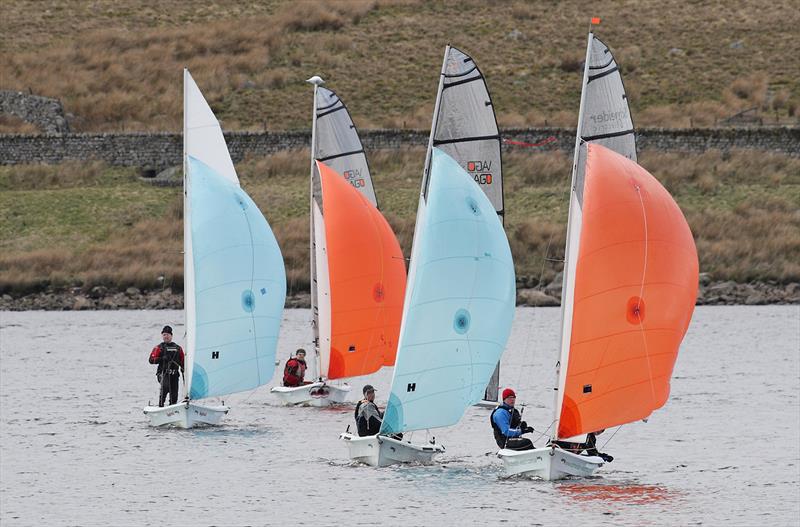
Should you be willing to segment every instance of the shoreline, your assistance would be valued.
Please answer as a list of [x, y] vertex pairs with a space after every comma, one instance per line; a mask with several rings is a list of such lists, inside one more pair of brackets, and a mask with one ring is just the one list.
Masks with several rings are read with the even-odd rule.
[[[122, 291], [96, 286], [87, 291], [77, 288], [62, 290], [49, 290], [15, 297], [9, 294], [0, 295], [0, 311], [28, 311], [35, 310], [58, 311], [85, 310], [104, 310], [183, 309], [183, 294], [168, 288], [156, 291], [144, 291], [132, 287]], [[739, 283], [731, 281], [709, 281], [701, 276], [696, 305], [800, 305], [800, 283], [778, 284], [774, 282], [761, 282]], [[521, 288], [517, 290], [517, 307], [554, 307], [560, 305], [560, 284], [554, 283], [542, 288]], [[310, 294], [302, 294], [287, 296], [285, 308], [310, 308]]]

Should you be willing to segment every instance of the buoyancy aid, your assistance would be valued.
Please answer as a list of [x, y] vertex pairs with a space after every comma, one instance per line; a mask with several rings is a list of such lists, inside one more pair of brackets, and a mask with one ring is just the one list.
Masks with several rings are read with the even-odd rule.
[[163, 342], [159, 345], [160, 349], [159, 362], [157, 373], [165, 373], [168, 375], [178, 375], [183, 365], [182, 355], [180, 346], [173, 342]]
[[498, 426], [494, 421], [495, 412], [500, 410], [507, 411], [511, 414], [511, 419], [509, 428], [518, 428], [522, 422], [521, 415], [515, 408], [506, 406], [504, 403], [495, 408], [491, 413], [489, 418], [497, 445], [501, 448], [505, 448], [508, 438], [506, 435], [504, 435]]
[[284, 386], [299, 386], [303, 383], [305, 374], [307, 367], [305, 360], [294, 357], [287, 361], [284, 369], [283, 382]]

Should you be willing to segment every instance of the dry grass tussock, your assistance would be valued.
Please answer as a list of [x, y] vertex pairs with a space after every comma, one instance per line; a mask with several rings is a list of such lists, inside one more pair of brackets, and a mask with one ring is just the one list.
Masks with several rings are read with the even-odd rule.
[[772, 197], [766, 201], [762, 198], [749, 198], [742, 202], [733, 210], [703, 209], [689, 211], [687, 217], [695, 235], [702, 270], [714, 276], [744, 282], [755, 280], [762, 280], [766, 277], [786, 283], [800, 280], [800, 214], [796, 203], [782, 197]]
[[[273, 16], [247, 17], [236, 21], [233, 31], [231, 20], [208, 21], [202, 24], [178, 27], [131, 31], [114, 28], [91, 31], [63, 45], [9, 54], [0, 64], [0, 76], [3, 88], [22, 89], [32, 87], [37, 94], [60, 98], [73, 116], [71, 123], [76, 130], [175, 130], [181, 127], [182, 95], [181, 69], [188, 66], [212, 107], [225, 109], [228, 100], [255, 87], [281, 88], [294, 76], [275, 68], [274, 54], [291, 46], [293, 32], [335, 30], [360, 19], [374, 7], [374, 2], [348, 1], [336, 2], [306, 1], [282, 4]], [[342, 48], [347, 37], [333, 37], [337, 47]], [[224, 109], [219, 117], [225, 118]]]

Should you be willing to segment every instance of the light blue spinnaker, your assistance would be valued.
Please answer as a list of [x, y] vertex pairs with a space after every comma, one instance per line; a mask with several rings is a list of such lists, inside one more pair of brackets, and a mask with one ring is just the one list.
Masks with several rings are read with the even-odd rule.
[[509, 245], [502, 225], [491, 202], [473, 179], [455, 160], [437, 148], [433, 147], [428, 192], [421, 200], [397, 357], [389, 400], [381, 429], [382, 434], [448, 426], [458, 422], [466, 408], [482, 399], [486, 385], [501, 356], [510, 333], [515, 304], [515, 274]]
[[236, 184], [196, 158], [187, 155], [189, 215], [194, 286], [195, 338], [194, 360], [190, 388], [190, 399], [223, 395], [255, 388], [270, 381], [273, 374], [278, 333], [286, 292], [285, 268], [279, 247], [267, 221], [250, 197]]

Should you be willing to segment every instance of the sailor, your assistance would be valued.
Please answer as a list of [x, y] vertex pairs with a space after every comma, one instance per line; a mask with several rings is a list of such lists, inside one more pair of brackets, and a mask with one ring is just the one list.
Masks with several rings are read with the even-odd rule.
[[172, 341], [173, 334], [171, 326], [167, 325], [162, 328], [162, 342], [152, 349], [149, 359], [149, 364], [158, 364], [156, 375], [160, 386], [159, 406], [163, 408], [167, 393], [170, 395], [169, 402], [170, 405], [175, 404], [178, 398], [178, 387], [180, 376], [183, 372], [184, 366], [184, 353], [181, 347]]
[[533, 449], [534, 445], [530, 439], [519, 437], [525, 434], [530, 433], [534, 431], [533, 427], [528, 426], [526, 422], [521, 420], [521, 414], [514, 407], [516, 399], [515, 392], [510, 388], [505, 388], [502, 393], [502, 397], [503, 403], [494, 409], [490, 417], [490, 422], [493, 429], [495, 440], [499, 448], [503, 449], [518, 450], [524, 450]]
[[354, 414], [355, 418], [359, 437], [369, 436], [378, 434], [382, 423], [383, 415], [374, 401], [375, 397], [375, 390], [373, 386], [368, 384], [364, 386], [362, 391], [364, 398], [357, 403]]
[[296, 351], [295, 356], [286, 361], [283, 378], [283, 385], [287, 387], [296, 387], [309, 383], [304, 381], [304, 377], [307, 367], [305, 360], [306, 351], [301, 348]]
[[584, 443], [577, 443], [561, 441], [555, 441], [554, 443], [561, 448], [565, 450], [576, 454], [580, 454], [585, 451], [586, 456], [596, 456], [600, 457], [605, 461], [610, 463], [614, 459], [613, 456], [599, 452], [596, 447], [596, 436], [601, 434], [606, 430], [601, 430], [588, 433]]

